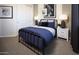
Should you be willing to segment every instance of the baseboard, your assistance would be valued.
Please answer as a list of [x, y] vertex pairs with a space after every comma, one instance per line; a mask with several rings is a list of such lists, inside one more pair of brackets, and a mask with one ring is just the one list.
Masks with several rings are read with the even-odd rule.
[[14, 37], [18, 36], [17, 33], [16, 35], [12, 35], [0, 36], [1, 37]]

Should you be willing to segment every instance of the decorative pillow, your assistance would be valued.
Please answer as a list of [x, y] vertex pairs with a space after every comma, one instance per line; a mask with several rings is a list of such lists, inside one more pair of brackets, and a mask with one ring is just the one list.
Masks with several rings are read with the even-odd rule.
[[41, 19], [40, 22], [48, 22], [47, 19]]
[[51, 19], [49, 20], [48, 21], [48, 27], [55, 28], [55, 21]]
[[55, 28], [55, 22], [48, 22], [48, 27]]
[[39, 22], [39, 26], [43, 26], [47, 27], [48, 26], [48, 22]]

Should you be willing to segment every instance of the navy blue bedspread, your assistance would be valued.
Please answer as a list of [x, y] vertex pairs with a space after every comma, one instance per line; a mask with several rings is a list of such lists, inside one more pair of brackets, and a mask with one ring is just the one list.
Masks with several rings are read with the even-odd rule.
[[41, 28], [29, 27], [25, 27], [27, 28], [23, 28], [18, 31], [21, 32], [19, 31], [28, 32], [35, 33], [35, 35], [40, 36], [42, 39], [43, 37], [43, 39], [46, 45], [47, 44], [52, 40], [54, 39], [52, 38], [54, 38], [52, 33], [49, 31], [45, 29]]

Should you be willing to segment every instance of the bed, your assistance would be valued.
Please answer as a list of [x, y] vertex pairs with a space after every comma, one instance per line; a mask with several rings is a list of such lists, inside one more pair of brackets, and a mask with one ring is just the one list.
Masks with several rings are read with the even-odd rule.
[[41, 21], [40, 21], [38, 26], [32, 26], [19, 29], [19, 33], [18, 31], [19, 37], [19, 42], [20, 42], [29, 48], [33, 51], [37, 53], [38, 54], [42, 53], [43, 55], [44, 53], [44, 49], [49, 45], [51, 41], [53, 41], [56, 36], [56, 21], [53, 19], [41, 19]]

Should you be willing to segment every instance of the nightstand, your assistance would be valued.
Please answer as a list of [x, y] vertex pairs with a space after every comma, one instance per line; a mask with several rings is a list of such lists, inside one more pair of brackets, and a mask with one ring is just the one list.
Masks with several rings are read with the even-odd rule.
[[58, 37], [66, 39], [68, 43], [69, 35], [69, 29], [67, 28], [62, 28], [58, 26], [57, 29], [57, 39]]

